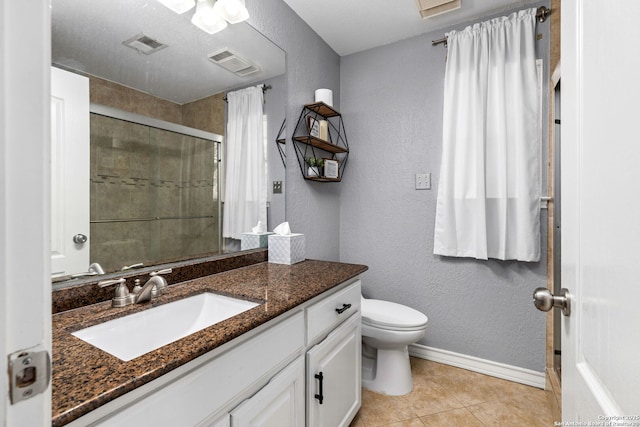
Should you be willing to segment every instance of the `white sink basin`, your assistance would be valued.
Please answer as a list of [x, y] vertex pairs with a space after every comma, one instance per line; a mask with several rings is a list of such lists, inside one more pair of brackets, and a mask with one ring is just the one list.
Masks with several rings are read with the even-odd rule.
[[128, 361], [144, 354], [255, 307], [256, 303], [210, 293], [204, 293], [190, 297], [83, 329], [71, 334], [124, 361]]

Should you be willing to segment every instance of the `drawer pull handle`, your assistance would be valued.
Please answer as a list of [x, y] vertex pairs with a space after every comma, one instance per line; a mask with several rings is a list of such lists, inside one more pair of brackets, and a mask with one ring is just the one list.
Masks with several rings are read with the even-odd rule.
[[343, 304], [342, 308], [336, 308], [335, 311], [339, 314], [341, 314], [350, 308], [351, 308], [352, 305], [350, 304]]
[[322, 405], [324, 397], [323, 396], [323, 372], [318, 373], [320, 374], [315, 374], [314, 377], [319, 380], [319, 394], [315, 394], [315, 398], [319, 400], [319, 404]]

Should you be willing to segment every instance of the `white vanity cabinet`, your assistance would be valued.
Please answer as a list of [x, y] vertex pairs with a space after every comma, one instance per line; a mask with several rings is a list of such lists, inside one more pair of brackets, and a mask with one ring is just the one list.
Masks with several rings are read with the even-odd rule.
[[74, 421], [68, 426], [111, 426], [115, 427], [132, 426], [174, 427], [179, 426], [213, 426], [224, 425], [224, 419], [230, 411], [248, 397], [253, 395], [293, 361], [301, 357], [305, 349], [304, 340], [304, 310], [296, 308], [265, 326], [263, 330], [249, 332], [225, 346], [184, 365], [141, 387], [136, 389]]
[[307, 368], [307, 426], [312, 427], [335, 426], [349, 426], [361, 406], [361, 351], [360, 282], [358, 281], [352, 285], [309, 308], [307, 312], [308, 318], [308, 332], [310, 339], [317, 339], [319, 334], [327, 331], [325, 325], [329, 324], [333, 326], [322, 340], [308, 349], [306, 354]]
[[[68, 427], [85, 426], [146, 426], [163, 427], [186, 426], [209, 427], [244, 427], [248, 426], [281, 427], [321, 426], [325, 427], [348, 426], [361, 406], [360, 365], [360, 280], [352, 280], [348, 285], [341, 285], [301, 305], [209, 353], [182, 366], [149, 383], [142, 386], [70, 423]], [[322, 393], [319, 389], [321, 383], [315, 376], [322, 373]], [[315, 398], [316, 394], [322, 394], [322, 404]]]

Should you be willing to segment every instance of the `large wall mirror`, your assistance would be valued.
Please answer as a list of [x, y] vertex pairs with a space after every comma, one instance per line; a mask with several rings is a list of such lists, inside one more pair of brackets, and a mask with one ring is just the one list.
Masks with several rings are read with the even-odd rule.
[[[52, 234], [61, 236], [58, 243], [52, 242], [54, 252], [89, 250], [88, 261], [71, 268], [52, 268], [56, 287], [86, 279], [91, 275], [113, 273], [142, 263], [145, 267], [228, 253], [221, 234], [221, 207], [224, 200], [224, 142], [226, 109], [225, 96], [227, 92], [259, 84], [265, 84], [265, 142], [267, 150], [269, 181], [284, 182], [284, 168], [275, 142], [285, 115], [285, 52], [245, 22], [234, 24], [215, 34], [208, 34], [191, 23], [195, 9], [179, 15], [155, 0], [52, 0], [52, 76], [59, 72], [82, 76], [89, 88], [89, 140], [84, 142], [83, 153], [53, 151], [53, 173], [62, 176], [62, 170], [88, 170], [88, 191], [75, 193], [59, 186], [52, 188]], [[273, 191], [269, 184], [269, 228], [284, 220], [284, 193]], [[72, 199], [89, 210], [89, 225], [74, 223], [75, 208], [56, 208]], [[56, 108], [52, 95], [52, 114], [58, 114], [66, 108], [63, 99]], [[54, 132], [62, 132], [61, 128], [52, 117]], [[71, 249], [61, 249], [64, 242], [71, 242]]]

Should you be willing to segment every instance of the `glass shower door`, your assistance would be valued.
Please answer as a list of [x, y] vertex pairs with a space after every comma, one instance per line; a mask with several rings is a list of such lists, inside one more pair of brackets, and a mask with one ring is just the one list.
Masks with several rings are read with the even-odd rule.
[[106, 271], [116, 271], [127, 265], [138, 263], [151, 265], [220, 253], [219, 144], [215, 141], [93, 113], [91, 117], [90, 213], [91, 231], [90, 254], [91, 262], [99, 262]]

